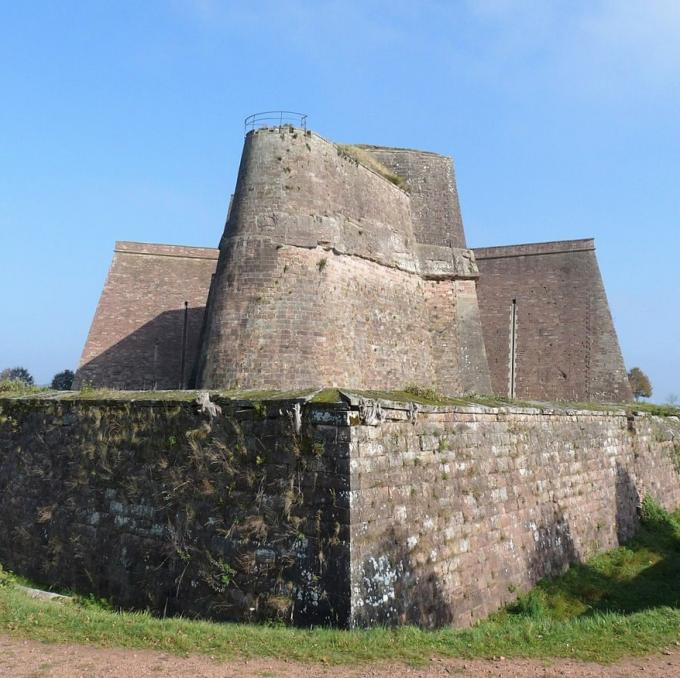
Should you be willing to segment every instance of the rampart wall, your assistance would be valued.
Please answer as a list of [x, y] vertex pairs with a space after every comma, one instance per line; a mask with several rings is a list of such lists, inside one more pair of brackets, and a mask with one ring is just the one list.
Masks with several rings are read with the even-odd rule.
[[[390, 390], [415, 385], [445, 394], [494, 393], [522, 399], [574, 401], [629, 401], [632, 396], [591, 239], [466, 250], [452, 161], [448, 157], [418, 150], [335, 144], [311, 132], [284, 126], [247, 133], [235, 192], [219, 249], [119, 242], [83, 353], [75, 383], [126, 389], [208, 388], [285, 390], [333, 386], [356, 389]], [[390, 171], [406, 181], [402, 189], [389, 180]], [[184, 302], [188, 302], [186, 344], [184, 340]]]
[[186, 400], [143, 400], [130, 393], [117, 400], [0, 398], [0, 563], [40, 582], [106, 597], [123, 606], [148, 607], [159, 613], [205, 614], [220, 619], [281, 619], [301, 624], [326, 623], [351, 627], [378, 624], [467, 625], [495, 610], [542, 577], [554, 575], [571, 563], [618, 544], [634, 533], [641, 496], [650, 494], [670, 509], [680, 505], [680, 419], [611, 411], [468, 406], [417, 406], [412, 403], [368, 401], [350, 393], [331, 404], [308, 403], [304, 399], [252, 402], [214, 398], [223, 409], [212, 417], [185, 394]]
[[124, 389], [171, 389], [181, 387], [181, 372], [184, 323], [184, 301], [189, 302], [187, 317], [187, 341], [185, 349], [185, 384], [189, 381], [194, 372], [208, 289], [215, 269], [218, 253], [216, 249], [139, 243], [119, 241], [115, 246], [113, 259], [82, 354], [76, 377], [76, 387], [86, 384]]
[[[494, 393], [520, 398], [558, 400], [631, 401], [632, 396], [595, 253], [593, 239], [474, 249], [480, 273], [478, 293], [484, 335]], [[514, 387], [510, 389], [514, 372]], [[513, 334], [513, 305], [515, 314]], [[512, 366], [513, 347], [515, 359]]]
[[104, 597], [125, 608], [147, 608], [158, 614], [179, 614], [243, 620], [278, 619], [288, 622], [346, 624], [349, 613], [348, 496], [349, 460], [342, 450], [349, 430], [311, 424], [297, 434], [292, 402], [276, 402], [269, 413], [261, 403], [221, 400], [222, 412], [213, 419], [190, 400], [150, 400], [142, 393], [117, 400], [0, 400], [0, 564], [40, 583]]
[[[474, 286], [477, 270], [469, 250], [442, 246], [418, 248], [409, 194], [342, 152], [341, 148], [316, 135], [298, 129], [261, 129], [247, 135], [230, 215], [220, 246], [220, 257], [210, 295], [210, 306], [200, 358], [197, 384], [210, 388], [272, 388], [281, 390], [331, 385], [368, 389], [400, 388], [409, 383], [433, 387], [445, 393], [487, 392], [491, 389]], [[436, 318], [429, 314], [434, 306], [441, 312]]]

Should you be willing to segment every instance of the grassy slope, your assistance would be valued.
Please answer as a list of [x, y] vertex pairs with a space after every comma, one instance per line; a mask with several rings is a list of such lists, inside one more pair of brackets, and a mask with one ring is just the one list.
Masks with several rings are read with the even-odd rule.
[[680, 514], [670, 516], [647, 501], [645, 523], [635, 541], [573, 568], [557, 580], [543, 582], [512, 606], [470, 629], [457, 631], [451, 629], [429, 632], [410, 627], [350, 632], [326, 629], [301, 630], [277, 626], [222, 624], [182, 619], [156, 619], [145, 613], [118, 613], [85, 601], [68, 604], [33, 600], [14, 587], [11, 576], [0, 582], [0, 632], [51, 642], [89, 643], [136, 648], [150, 648], [177, 653], [203, 653], [225, 658], [239, 656], [275, 657], [301, 661], [340, 663], [388, 659], [419, 663], [436, 654], [468, 657], [515, 656], [544, 658], [567, 657], [609, 662], [625, 655], [642, 654], [658, 650], [680, 640]]

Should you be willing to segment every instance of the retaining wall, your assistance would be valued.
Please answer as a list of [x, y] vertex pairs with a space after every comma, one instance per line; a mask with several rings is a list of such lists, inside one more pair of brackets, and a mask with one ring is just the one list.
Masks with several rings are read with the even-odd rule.
[[279, 619], [300, 624], [321, 623], [350, 627], [378, 624], [467, 625], [497, 609], [542, 577], [557, 574], [569, 564], [618, 545], [634, 533], [641, 496], [649, 493], [668, 508], [680, 506], [680, 419], [611, 411], [468, 406], [420, 406], [343, 394], [341, 403], [307, 403], [304, 398], [258, 402], [214, 397], [223, 410], [212, 417], [194, 401], [196, 393], [188, 392], [154, 400], [126, 394], [107, 400], [60, 398], [3, 398], [0, 407], [0, 563], [37, 581], [104, 596], [125, 607], [148, 607], [159, 613], [196, 614], [221, 619]]

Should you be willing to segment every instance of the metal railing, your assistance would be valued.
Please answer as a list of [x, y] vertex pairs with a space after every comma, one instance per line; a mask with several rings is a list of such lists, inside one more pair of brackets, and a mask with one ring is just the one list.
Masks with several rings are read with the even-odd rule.
[[300, 113], [289, 111], [267, 111], [253, 114], [245, 118], [244, 125], [246, 133], [255, 129], [267, 127], [280, 128], [284, 126], [289, 126], [303, 129], [305, 132], [307, 129], [307, 114]]

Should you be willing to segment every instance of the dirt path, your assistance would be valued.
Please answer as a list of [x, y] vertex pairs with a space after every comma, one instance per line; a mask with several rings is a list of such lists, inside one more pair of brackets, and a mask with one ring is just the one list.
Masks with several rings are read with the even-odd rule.
[[197, 678], [237, 677], [242, 678], [357, 678], [361, 677], [394, 678], [424, 676], [516, 677], [520, 678], [565, 676], [578, 678], [647, 676], [669, 678], [680, 675], [680, 650], [638, 659], [628, 659], [609, 666], [563, 660], [548, 662], [533, 660], [447, 660], [433, 659], [425, 668], [414, 668], [398, 664], [377, 664], [354, 667], [332, 667], [262, 659], [247, 661], [219, 662], [203, 656], [179, 657], [159, 652], [101, 648], [75, 645], [52, 645], [0, 636], [0, 676], [47, 678], [66, 678], [116, 677], [127, 678], [174, 676]]

